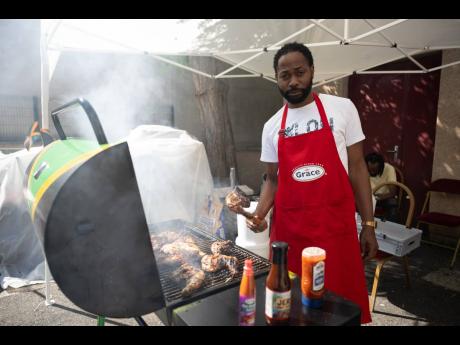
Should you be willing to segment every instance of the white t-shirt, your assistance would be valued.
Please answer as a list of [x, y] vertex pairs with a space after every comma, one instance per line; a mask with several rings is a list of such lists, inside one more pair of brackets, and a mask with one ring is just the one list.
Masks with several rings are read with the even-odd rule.
[[[350, 99], [324, 94], [318, 94], [322, 103], [332, 130], [340, 158], [348, 174], [348, 158], [346, 148], [360, 141], [364, 140], [365, 137], [363, 133], [357, 109]], [[315, 101], [303, 107], [288, 109], [287, 119], [285, 129], [286, 136], [293, 136], [321, 129], [323, 126]], [[262, 137], [261, 162], [278, 163], [278, 132], [280, 129], [284, 106], [283, 107], [265, 123], [263, 130]]]

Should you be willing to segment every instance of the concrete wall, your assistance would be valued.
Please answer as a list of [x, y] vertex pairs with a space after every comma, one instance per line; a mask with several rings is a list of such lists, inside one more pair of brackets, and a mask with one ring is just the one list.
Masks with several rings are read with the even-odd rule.
[[[435, 142], [432, 180], [443, 178], [460, 179], [460, 89], [458, 85], [460, 78], [460, 65], [455, 65], [446, 68], [441, 71], [441, 76], [438, 107], [438, 113]], [[460, 196], [437, 194], [433, 195], [429, 210], [447, 213], [460, 216]], [[443, 59], [442, 64], [446, 64], [451, 62], [460, 60], [460, 50], [445, 50], [443, 53]], [[441, 233], [445, 233], [445, 231], [438, 229]]]
[[[282, 105], [282, 98], [275, 83], [260, 78], [248, 78], [238, 79], [225, 79], [224, 82], [229, 86], [228, 97], [228, 109], [231, 119], [236, 151], [238, 182], [247, 185], [259, 194], [262, 175], [266, 166], [260, 161], [261, 139], [263, 125]], [[203, 140], [203, 126], [201, 122], [198, 108], [195, 97], [195, 91], [191, 73], [174, 67], [168, 67], [171, 80], [171, 89], [178, 98], [170, 100], [174, 105], [177, 127], [185, 129], [200, 140]], [[229, 66], [219, 60], [216, 64], [217, 71], [223, 71]], [[246, 73], [241, 70], [238, 74]]]

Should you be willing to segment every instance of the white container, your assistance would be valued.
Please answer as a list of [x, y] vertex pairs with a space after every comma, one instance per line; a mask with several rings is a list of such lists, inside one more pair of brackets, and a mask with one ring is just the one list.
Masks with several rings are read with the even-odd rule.
[[246, 249], [247, 250], [260, 256], [266, 259], [270, 258], [269, 257], [270, 242], [269, 241], [265, 243], [258, 245], [249, 245], [246, 243], [241, 243], [238, 237], [237, 237], [235, 241], [235, 244]]
[[[238, 235], [235, 241], [236, 245], [240, 246], [265, 258], [268, 259], [269, 255], [269, 233], [271, 210], [265, 218], [268, 225], [267, 229], [260, 233], [255, 233], [247, 227], [246, 222], [246, 217], [239, 214], [237, 215], [237, 219]], [[257, 206], [258, 202], [250, 202], [250, 207], [244, 209], [249, 212], [254, 212]]]
[[[406, 255], [420, 246], [422, 231], [418, 229], [412, 228], [408, 229], [403, 225], [397, 223], [386, 221], [384, 222], [378, 221], [377, 228], [375, 231], [376, 238], [379, 246], [379, 250], [400, 257]], [[361, 219], [357, 216], [358, 221], [357, 225], [358, 235], [361, 231]]]

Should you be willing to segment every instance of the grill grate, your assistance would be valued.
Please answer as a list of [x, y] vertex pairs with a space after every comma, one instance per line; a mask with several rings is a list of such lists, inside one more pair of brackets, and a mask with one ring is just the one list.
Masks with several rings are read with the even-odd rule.
[[[158, 265], [159, 273], [165, 301], [168, 306], [184, 304], [207, 296], [232, 287], [238, 285], [241, 281], [245, 259], [252, 259], [253, 263], [254, 275], [256, 277], [267, 274], [271, 266], [269, 261], [255, 254], [235, 245], [234, 244], [227, 255], [234, 256], [238, 258], [238, 272], [233, 278], [229, 279], [230, 275], [227, 269], [225, 268], [217, 272], [206, 272], [206, 277], [204, 285], [192, 295], [184, 298], [180, 293], [185, 285], [185, 281], [181, 284], [179, 284], [171, 278], [171, 274], [174, 270], [162, 265]], [[184, 225], [175, 230], [176, 231], [192, 236], [196, 244], [201, 250], [207, 254], [211, 254], [210, 248], [212, 243], [221, 239], [215, 237], [194, 226]], [[171, 232], [171, 226], [167, 229]]]

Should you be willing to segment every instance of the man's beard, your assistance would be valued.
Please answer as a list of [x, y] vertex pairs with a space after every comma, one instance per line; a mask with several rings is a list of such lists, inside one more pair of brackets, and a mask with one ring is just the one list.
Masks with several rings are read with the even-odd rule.
[[[278, 87], [281, 94], [290, 104], [298, 104], [304, 102], [309, 95], [312, 89], [312, 83], [311, 81], [309, 85], [307, 88], [303, 89], [299, 88], [290, 90], [286, 92], [284, 92]], [[300, 94], [292, 96], [288, 93], [293, 91], [300, 91]]]

